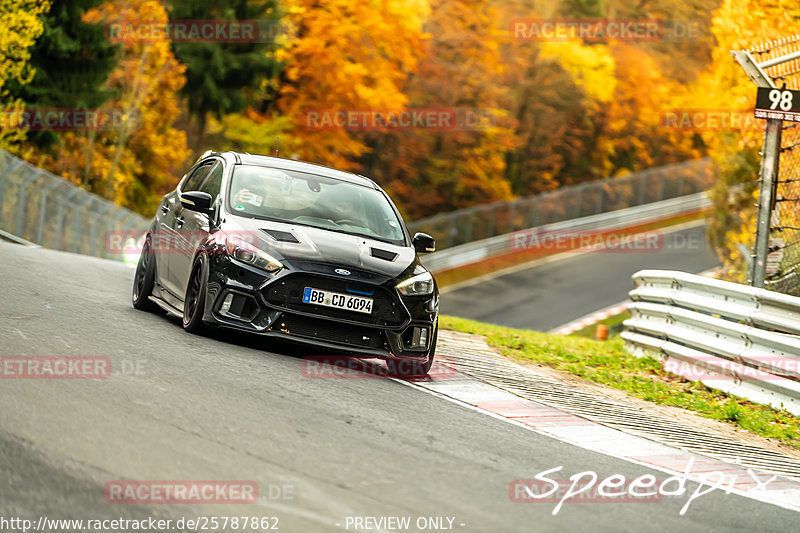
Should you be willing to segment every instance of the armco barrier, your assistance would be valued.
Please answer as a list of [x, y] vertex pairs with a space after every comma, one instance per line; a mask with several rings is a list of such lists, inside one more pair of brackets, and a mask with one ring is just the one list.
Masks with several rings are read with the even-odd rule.
[[[651, 169], [623, 177], [606, 179], [563, 188], [533, 197], [479, 206], [410, 223], [410, 231], [428, 231], [438, 237], [437, 245], [440, 249], [454, 243], [466, 243], [427, 256], [422, 260], [435, 271], [477, 261], [508, 250], [508, 230], [538, 228], [549, 230], [613, 229], [710, 206], [705, 194], [696, 192], [708, 187], [712, 180], [712, 167], [708, 158]], [[0, 150], [0, 233], [49, 248], [125, 260], [124, 256], [108, 253], [104, 241], [108, 233], [144, 230], [148, 225], [148, 220], [99, 196], [86, 191], [62, 178]], [[482, 223], [488, 223], [490, 227], [478, 228]], [[494, 237], [475, 240], [487, 235]]]
[[109, 232], [122, 232], [147, 229], [148, 222], [145, 218], [97, 195], [84, 190], [61, 177], [36, 167], [0, 149], [0, 236], [5, 235], [6, 239], [31, 243], [48, 248], [101, 257], [125, 260], [125, 256], [109, 254], [105, 245], [105, 240]]
[[[698, 211], [709, 208], [711, 204], [705, 192], [609, 212], [526, 229], [550, 233], [609, 230], [632, 227], [667, 218]], [[421, 257], [423, 264], [433, 272], [438, 272], [467, 265], [489, 258], [512, 252], [512, 234], [505, 234], [465, 244]]]
[[685, 196], [708, 190], [715, 181], [714, 166], [710, 159], [705, 158], [651, 168], [626, 175], [588, 181], [562, 187], [533, 196], [473, 206], [414, 221], [408, 224], [411, 233], [420, 232], [428, 233], [436, 239], [438, 248], [442, 250], [527, 228], [544, 226]]
[[632, 318], [625, 321], [622, 336], [629, 351], [637, 355], [653, 355], [661, 357], [667, 368], [690, 379], [698, 379], [708, 386], [800, 415], [800, 298], [793, 297], [748, 286], [675, 271], [643, 270], [633, 276], [636, 288], [629, 293], [633, 303], [628, 306]]

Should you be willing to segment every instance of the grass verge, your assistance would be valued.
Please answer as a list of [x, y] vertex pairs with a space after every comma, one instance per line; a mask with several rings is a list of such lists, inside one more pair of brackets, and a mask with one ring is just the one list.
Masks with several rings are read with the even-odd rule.
[[776, 440], [800, 450], [800, 417], [711, 389], [699, 382], [690, 381], [664, 370], [659, 360], [651, 357], [637, 358], [625, 352], [621, 338], [600, 342], [582, 337], [556, 335], [492, 325], [449, 316], [440, 316], [440, 328], [482, 335], [504, 355], [517, 362], [539, 364], [624, 391], [636, 397], [659, 404], [684, 408], [708, 418], [727, 422], [761, 436]]
[[602, 324], [608, 326], [608, 335], [609, 339], [618, 337], [622, 328], [622, 323], [631, 316], [629, 312], [625, 311], [625, 312], [615, 315], [606, 318], [575, 331], [569, 335], [594, 339], [597, 325]]

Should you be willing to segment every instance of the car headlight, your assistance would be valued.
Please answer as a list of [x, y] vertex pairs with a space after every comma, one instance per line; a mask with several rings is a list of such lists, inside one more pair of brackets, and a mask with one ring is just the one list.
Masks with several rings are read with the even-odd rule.
[[412, 277], [396, 285], [397, 290], [404, 296], [417, 296], [428, 295], [432, 293], [434, 288], [434, 284], [433, 277], [430, 272], [425, 272]]
[[236, 259], [271, 273], [276, 272], [283, 268], [283, 264], [272, 256], [253, 245], [238, 237], [228, 235], [226, 238], [226, 248], [229, 255]]

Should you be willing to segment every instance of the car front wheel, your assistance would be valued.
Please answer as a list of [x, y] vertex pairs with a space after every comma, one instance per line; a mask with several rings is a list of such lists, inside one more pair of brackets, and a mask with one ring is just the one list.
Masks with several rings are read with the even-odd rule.
[[200, 333], [204, 330], [203, 315], [205, 304], [206, 283], [202, 261], [197, 259], [194, 264], [185, 295], [184, 301], [183, 328], [190, 333]]
[[134, 279], [132, 294], [132, 303], [135, 309], [152, 312], [163, 312], [159, 306], [149, 299], [154, 287], [155, 279], [155, 258], [153, 254], [150, 239], [146, 239], [136, 268]]

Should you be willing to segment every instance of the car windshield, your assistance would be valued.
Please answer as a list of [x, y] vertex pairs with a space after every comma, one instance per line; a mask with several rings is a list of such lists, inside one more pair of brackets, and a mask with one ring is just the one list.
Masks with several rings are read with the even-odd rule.
[[401, 245], [406, 242], [399, 219], [386, 197], [376, 189], [313, 174], [249, 165], [237, 165], [234, 170], [228, 195], [229, 208], [238, 215], [303, 225], [366, 237]]

